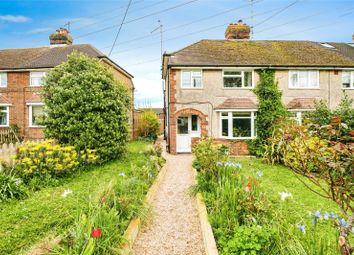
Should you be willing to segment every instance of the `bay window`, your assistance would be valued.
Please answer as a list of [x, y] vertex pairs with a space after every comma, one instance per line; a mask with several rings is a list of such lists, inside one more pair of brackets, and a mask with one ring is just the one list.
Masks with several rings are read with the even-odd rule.
[[227, 70], [223, 70], [223, 80], [224, 88], [253, 88], [253, 72], [251, 71], [228, 70]]
[[342, 88], [345, 89], [354, 89], [354, 71], [343, 71], [342, 74]]
[[318, 88], [319, 88], [319, 71], [313, 70], [309, 71], [307, 70], [303, 71], [305, 70], [299, 71], [301, 70], [291, 70], [293, 71], [289, 71], [289, 88], [309, 89]]
[[44, 76], [45, 78], [46, 72], [30, 72], [30, 86], [42, 86], [43, 80]]
[[237, 139], [250, 139], [256, 136], [255, 126], [256, 112], [252, 111], [230, 111], [228, 112], [221, 112], [220, 114], [221, 138]]
[[202, 70], [183, 70], [181, 73], [181, 88], [202, 88]]

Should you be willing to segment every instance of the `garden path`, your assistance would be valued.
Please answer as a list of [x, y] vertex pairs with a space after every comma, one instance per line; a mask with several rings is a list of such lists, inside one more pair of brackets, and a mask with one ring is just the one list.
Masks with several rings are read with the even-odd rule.
[[165, 153], [163, 155], [166, 160], [167, 171], [154, 198], [152, 203], [153, 213], [153, 219], [151, 223], [141, 230], [134, 244], [133, 248], [136, 255], [204, 255], [203, 241], [201, 231], [196, 199], [190, 195], [190, 188], [194, 183], [194, 175], [192, 171], [192, 155], [188, 154], [172, 155]]

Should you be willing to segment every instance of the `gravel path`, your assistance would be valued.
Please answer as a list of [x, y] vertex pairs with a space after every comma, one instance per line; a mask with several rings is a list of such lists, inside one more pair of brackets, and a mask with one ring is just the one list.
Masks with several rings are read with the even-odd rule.
[[193, 173], [191, 167], [192, 159], [192, 155], [188, 154], [177, 155], [163, 154], [167, 161], [167, 172], [152, 203], [154, 217], [152, 223], [140, 232], [134, 244], [133, 248], [136, 255], [204, 255], [203, 244], [199, 219], [195, 198], [189, 195], [189, 188], [194, 183]]

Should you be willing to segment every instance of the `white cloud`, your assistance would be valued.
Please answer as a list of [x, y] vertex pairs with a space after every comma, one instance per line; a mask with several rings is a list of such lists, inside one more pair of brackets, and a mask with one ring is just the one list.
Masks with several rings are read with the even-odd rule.
[[135, 92], [135, 105], [138, 107], [145, 106], [158, 107], [162, 107], [163, 105], [163, 96], [161, 79], [134, 78], [134, 83], [136, 91]]
[[31, 19], [27, 17], [19, 15], [0, 15], [0, 20], [5, 21], [11, 22], [22, 23], [31, 21]]
[[36, 34], [48, 32], [54, 32], [55, 30], [54, 28], [44, 27], [46, 28], [41, 28], [33, 29], [23, 33], [24, 34]]

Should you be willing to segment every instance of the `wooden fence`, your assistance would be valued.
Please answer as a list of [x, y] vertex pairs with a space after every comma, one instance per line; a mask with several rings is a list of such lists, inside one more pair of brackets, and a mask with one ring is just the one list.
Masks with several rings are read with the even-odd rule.
[[2, 144], [0, 147], [0, 160], [5, 162], [10, 165], [14, 165], [14, 158], [16, 155], [17, 148], [21, 143], [19, 142], [15, 142], [17, 143]]
[[20, 142], [20, 141], [18, 137], [12, 128], [8, 128], [4, 129], [0, 129], [0, 144], [7, 144]]

